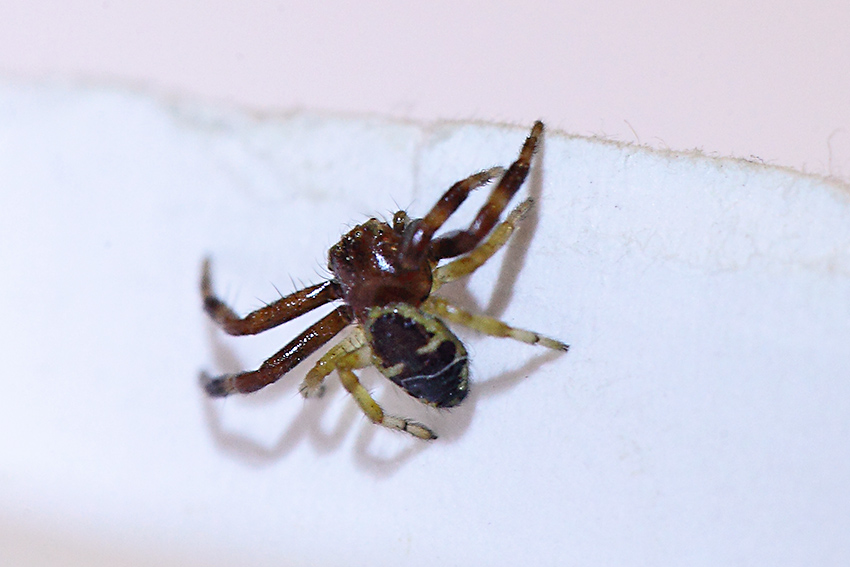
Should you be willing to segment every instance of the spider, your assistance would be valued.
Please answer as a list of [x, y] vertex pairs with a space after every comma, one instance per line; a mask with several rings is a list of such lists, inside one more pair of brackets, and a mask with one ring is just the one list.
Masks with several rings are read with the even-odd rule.
[[[403, 211], [395, 212], [391, 225], [373, 218], [349, 231], [329, 251], [329, 268], [334, 278], [290, 294], [241, 318], [213, 292], [209, 259], [204, 260], [201, 285], [204, 309], [229, 335], [254, 335], [286, 322], [333, 300], [343, 303], [294, 339], [255, 370], [213, 377], [202, 374], [202, 382], [207, 394], [214, 397], [253, 392], [273, 383], [345, 329], [353, 324], [353, 331], [324, 354], [307, 373], [299, 389], [305, 397], [320, 396], [324, 391], [323, 380], [335, 369], [343, 385], [372, 422], [428, 440], [437, 438], [430, 428], [418, 422], [385, 413], [360, 382], [353, 370], [374, 366], [391, 381], [425, 404], [440, 408], [455, 407], [466, 397], [469, 387], [467, 350], [443, 321], [463, 325], [492, 336], [504, 337], [561, 351], [569, 350], [566, 344], [531, 331], [514, 328], [494, 318], [469, 313], [433, 294], [444, 284], [476, 271], [505, 244], [533, 202], [530, 198], [519, 204], [501, 223], [497, 223], [508, 202], [523, 184], [544, 126], [538, 120], [525, 141], [516, 161], [506, 170], [497, 166], [459, 181], [446, 191], [424, 218], [412, 219]], [[498, 183], [468, 229], [433, 236], [471, 192], [499, 177]], [[455, 258], [441, 265], [440, 260]]]

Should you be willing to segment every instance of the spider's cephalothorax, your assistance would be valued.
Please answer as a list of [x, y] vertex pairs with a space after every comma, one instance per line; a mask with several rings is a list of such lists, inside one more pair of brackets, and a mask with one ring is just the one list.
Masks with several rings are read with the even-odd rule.
[[[353, 331], [317, 361], [302, 382], [301, 391], [305, 396], [321, 395], [324, 378], [334, 370], [367, 416], [374, 422], [430, 440], [437, 437], [427, 426], [385, 413], [359, 381], [354, 370], [374, 365], [383, 375], [423, 402], [438, 407], [452, 407], [462, 402], [468, 391], [468, 359], [464, 346], [442, 321], [465, 325], [484, 333], [565, 351], [568, 345], [527, 330], [517, 329], [495, 319], [462, 311], [433, 293], [445, 283], [474, 272], [503, 246], [533, 202], [527, 198], [499, 223], [502, 212], [525, 179], [544, 124], [536, 122], [517, 159], [507, 170], [492, 168], [459, 181], [447, 191], [425, 217], [411, 220], [403, 210], [395, 214], [392, 225], [372, 219], [350, 230], [329, 252], [329, 268], [335, 276], [330, 280], [298, 291], [241, 318], [219, 299], [212, 290], [209, 262], [205, 260], [201, 285], [205, 310], [228, 333], [238, 335], [258, 333], [283, 323], [330, 301], [339, 300], [343, 304], [302, 333], [255, 370], [213, 378], [203, 375], [205, 390], [212, 396], [252, 392], [275, 381], [351, 324]], [[436, 232], [465, 199], [470, 191], [500, 176], [498, 183], [468, 229], [434, 237]], [[455, 258], [441, 266], [441, 259]]]
[[403, 229], [390, 226], [374, 218], [354, 228], [329, 250], [329, 267], [340, 287], [342, 298], [352, 309], [356, 318], [362, 323], [369, 308], [390, 303], [405, 303], [418, 306], [429, 296], [432, 285], [432, 268], [427, 259], [408, 267], [403, 261]]

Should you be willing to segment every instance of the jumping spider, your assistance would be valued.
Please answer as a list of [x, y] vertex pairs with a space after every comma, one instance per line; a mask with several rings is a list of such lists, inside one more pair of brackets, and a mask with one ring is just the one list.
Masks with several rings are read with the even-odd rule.
[[[531, 198], [521, 203], [498, 225], [499, 217], [526, 178], [533, 154], [544, 127], [538, 120], [533, 127], [516, 160], [507, 170], [497, 167], [473, 175], [453, 185], [423, 219], [412, 219], [403, 211], [396, 212], [390, 225], [373, 218], [346, 233], [329, 251], [329, 266], [334, 278], [290, 294], [241, 318], [214, 294], [212, 287], [209, 259], [204, 262], [201, 288], [205, 311], [231, 336], [260, 333], [337, 299], [343, 304], [317, 322], [254, 370], [212, 378], [204, 375], [201, 380], [208, 395], [216, 397], [252, 392], [273, 383], [347, 327], [354, 324], [353, 332], [319, 359], [304, 379], [299, 391], [306, 397], [322, 395], [324, 378], [336, 369], [343, 385], [371, 421], [428, 440], [437, 436], [423, 424], [385, 413], [359, 381], [353, 370], [375, 366], [382, 374], [422, 402], [435, 407], [454, 407], [468, 394], [468, 357], [464, 346], [442, 321], [464, 325], [488, 335], [505, 337], [566, 352], [568, 345], [527, 330], [516, 329], [494, 318], [464, 312], [433, 293], [444, 284], [476, 271], [506, 243], [519, 221], [532, 205]], [[502, 176], [468, 229], [434, 237], [435, 233], [474, 189]], [[457, 258], [440, 266], [441, 259]]]

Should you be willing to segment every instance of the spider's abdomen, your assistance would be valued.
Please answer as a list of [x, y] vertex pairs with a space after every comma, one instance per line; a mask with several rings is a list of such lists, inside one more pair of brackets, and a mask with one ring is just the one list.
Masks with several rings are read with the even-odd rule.
[[403, 302], [370, 309], [364, 326], [373, 352], [373, 363], [384, 375], [413, 396], [436, 407], [451, 407], [460, 403], [468, 393], [468, 367], [466, 350], [456, 336], [438, 319]]

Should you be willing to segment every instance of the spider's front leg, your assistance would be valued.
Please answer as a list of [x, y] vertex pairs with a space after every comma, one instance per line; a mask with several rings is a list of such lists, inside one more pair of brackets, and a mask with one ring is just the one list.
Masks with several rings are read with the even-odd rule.
[[333, 311], [306, 330], [267, 360], [256, 370], [212, 378], [203, 374], [202, 379], [203, 385], [208, 395], [215, 397], [221, 397], [236, 393], [249, 393], [260, 389], [276, 381], [302, 361], [329, 341], [353, 321], [353, 317], [348, 306], [342, 306]]
[[429, 256], [433, 260], [455, 257], [473, 250], [490, 232], [497, 223], [508, 203], [524, 182], [528, 174], [532, 158], [544, 129], [543, 122], [536, 121], [520, 151], [518, 158], [507, 170], [491, 193], [487, 201], [482, 207], [468, 229], [440, 236], [431, 242]]
[[202, 267], [201, 290], [205, 312], [230, 335], [247, 335], [256, 334], [272, 328], [297, 317], [331, 301], [342, 298], [339, 286], [336, 282], [328, 281], [297, 291], [250, 313], [244, 317], [239, 317], [232, 309], [216, 296], [213, 290], [209, 258], [205, 259]]
[[[203, 385], [208, 395], [219, 398], [234, 393], [246, 393], [255, 391], [274, 382], [330, 340], [352, 322], [353, 317], [349, 308], [344, 306], [333, 311], [302, 333], [260, 366], [257, 370], [215, 377], [202, 374]], [[330, 281], [303, 289], [280, 299], [241, 318], [214, 294], [210, 272], [210, 261], [204, 260], [201, 282], [201, 290], [205, 311], [230, 335], [256, 334], [279, 325], [340, 297], [339, 287], [336, 282]]]
[[493, 167], [493, 168], [474, 174], [456, 183], [445, 192], [439, 200], [423, 218], [417, 220], [412, 223], [402, 245], [401, 256], [408, 267], [414, 267], [420, 264], [426, 256], [430, 248], [432, 236], [459, 207], [466, 199], [471, 191], [489, 182], [493, 179], [505, 173], [503, 167]]

